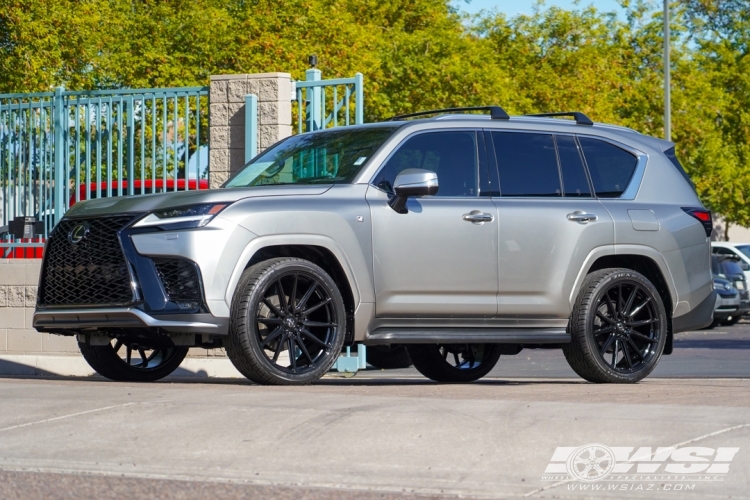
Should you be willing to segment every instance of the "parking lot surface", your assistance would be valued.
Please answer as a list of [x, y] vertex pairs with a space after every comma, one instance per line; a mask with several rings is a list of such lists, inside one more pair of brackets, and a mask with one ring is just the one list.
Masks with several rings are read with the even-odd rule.
[[[151, 384], [112, 383], [102, 379], [0, 378], [0, 498], [277, 498], [332, 499], [451, 498], [750, 498], [750, 366], [746, 360], [750, 341], [750, 324], [685, 334], [676, 339], [675, 355], [664, 357], [653, 376], [636, 385], [594, 385], [574, 376], [559, 351], [524, 351], [516, 357], [504, 357], [489, 377], [470, 385], [443, 385], [432, 383], [411, 370], [367, 371], [348, 379], [332, 375], [309, 387], [263, 387], [239, 380], [168, 380]], [[600, 482], [601, 490], [581, 489], [581, 482], [541, 480], [557, 447], [576, 447], [596, 442], [611, 447], [666, 447], [739, 448], [722, 480], [659, 480], [615, 483], [619, 490], [605, 489], [613, 482]]]

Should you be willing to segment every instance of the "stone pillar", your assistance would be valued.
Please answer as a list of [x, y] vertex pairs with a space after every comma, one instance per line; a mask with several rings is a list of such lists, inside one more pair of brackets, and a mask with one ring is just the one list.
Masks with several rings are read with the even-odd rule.
[[262, 73], [260, 74], [216, 75], [210, 76], [210, 113], [209, 148], [210, 188], [217, 188], [227, 180], [229, 176], [244, 166], [245, 125], [245, 95], [254, 93], [258, 98], [258, 153], [282, 138], [290, 136], [292, 132], [291, 93], [291, 75], [287, 73]]
[[64, 337], [56, 335], [39, 333], [32, 326], [33, 313], [36, 305], [37, 287], [41, 265], [41, 259], [0, 259], [0, 374], [13, 373], [34, 374], [21, 366], [15, 367], [2, 365], [2, 360], [8, 361], [7, 356], [32, 355], [45, 355], [78, 354], [78, 349], [75, 337]]

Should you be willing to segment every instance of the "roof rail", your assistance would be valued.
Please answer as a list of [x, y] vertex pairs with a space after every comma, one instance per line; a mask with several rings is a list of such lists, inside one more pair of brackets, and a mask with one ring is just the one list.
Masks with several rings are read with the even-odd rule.
[[394, 116], [388, 119], [387, 121], [395, 121], [402, 120], [406, 118], [436, 114], [447, 113], [452, 113], [466, 111], [490, 111], [490, 115], [491, 119], [500, 119], [507, 120], [511, 117], [506, 113], [504, 109], [499, 106], [482, 106], [478, 107], [466, 107], [448, 108], [431, 110], [412, 113]]
[[581, 125], [593, 126], [594, 122], [584, 114], [576, 111], [577, 112], [560, 112], [552, 113], [530, 114], [524, 116], [541, 117], [562, 117], [567, 116], [574, 117], [576, 124]]

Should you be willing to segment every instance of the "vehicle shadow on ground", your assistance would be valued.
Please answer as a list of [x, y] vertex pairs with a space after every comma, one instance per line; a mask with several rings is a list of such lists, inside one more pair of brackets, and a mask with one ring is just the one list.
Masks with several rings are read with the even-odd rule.
[[750, 349], [750, 339], [732, 339], [712, 338], [710, 339], [675, 339], [675, 347], [682, 349], [688, 348], [705, 349], [719, 349], [742, 350]]
[[[155, 384], [164, 385], [173, 384], [253, 386], [264, 387], [249, 380], [238, 378], [212, 378], [196, 376], [170, 376], [155, 382], [116, 382], [105, 378], [99, 375], [83, 376], [62, 376], [47, 372], [34, 373], [17, 373], [0, 375], [0, 380], [25, 379], [59, 381], [72, 381], [117, 384]], [[363, 377], [345, 377], [337, 374], [327, 376], [315, 382], [310, 386], [331, 387], [374, 387], [397, 386], [453, 386], [465, 384], [438, 383], [425, 378], [416, 377], [405, 377], [381, 375], [377, 378]], [[511, 380], [492, 378], [485, 378], [469, 384], [482, 386], [567, 385], [578, 385], [587, 384], [585, 380], [569, 379], [545, 379]], [[304, 388], [304, 386], [266, 386], [273, 389], [296, 388]]]

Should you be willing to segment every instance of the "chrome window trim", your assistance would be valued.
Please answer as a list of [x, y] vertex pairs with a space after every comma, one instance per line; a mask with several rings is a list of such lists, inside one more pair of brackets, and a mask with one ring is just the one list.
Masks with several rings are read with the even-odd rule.
[[[604, 137], [591, 134], [574, 134], [578, 137], [584, 137], [601, 141], [606, 142], [627, 152], [635, 156], [637, 160], [636, 166], [633, 174], [627, 187], [619, 197], [602, 197], [596, 196], [596, 199], [605, 200], [631, 200], [635, 199], [642, 183], [649, 157], [647, 153], [617, 141]], [[582, 151], [582, 157], [586, 165], [586, 171], [590, 173], [584, 151]]]
[[[636, 167], [629, 183], [621, 196], [617, 197], [599, 197], [596, 193], [593, 183], [588, 165], [585, 158], [585, 154], [582, 150], [582, 146], [576, 141], [581, 150], [581, 156], [584, 163], [587, 176], [589, 178], [594, 195], [589, 198], [584, 198], [532, 196], [493, 196], [492, 199], [544, 199], [555, 200], [559, 199], [564, 200], [579, 199], [616, 200], [634, 200], [640, 188], [647, 164], [649, 158], [648, 154], [630, 146], [614, 140], [599, 135], [573, 132], [559, 132], [528, 130], [524, 129], [522, 130], [507, 128], [485, 128], [490, 132], [505, 132], [539, 134], [547, 134], [564, 136], [583, 137], [594, 139], [609, 143], [635, 156], [637, 160]], [[501, 194], [502, 192], [502, 180], [501, 182]], [[556, 151], [557, 153], [557, 146], [555, 142]]]

